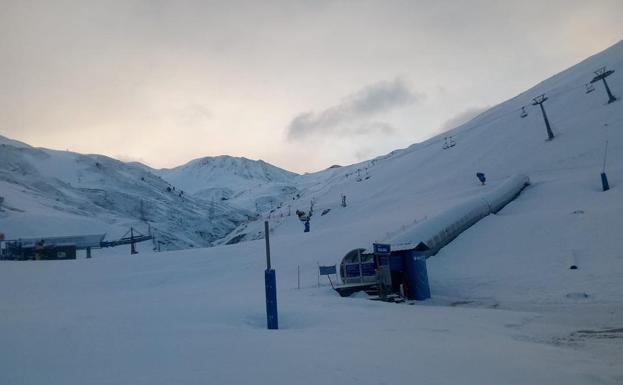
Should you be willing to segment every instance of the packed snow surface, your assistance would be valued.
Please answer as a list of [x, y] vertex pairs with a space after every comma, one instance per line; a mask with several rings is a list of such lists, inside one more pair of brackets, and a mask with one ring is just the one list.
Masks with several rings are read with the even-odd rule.
[[[586, 95], [583, 85], [592, 79], [594, 69], [604, 65], [616, 72], [607, 79], [614, 94], [623, 93], [623, 43], [619, 43], [445, 134], [367, 162], [294, 178], [296, 192], [257, 220], [244, 221], [228, 238], [261, 239], [264, 219], [271, 221], [272, 264], [277, 272], [280, 331], [266, 331], [263, 272], [265, 265], [262, 239], [213, 248], [154, 253], [144, 244], [138, 255], [129, 256], [126, 249], [99, 250], [91, 260], [2, 262], [0, 268], [0, 384], [240, 384], [245, 383], [347, 384], [618, 384], [623, 382], [623, 240], [623, 101], [607, 104], [607, 96], [598, 83], [595, 91]], [[497, 214], [486, 216], [427, 261], [433, 299], [424, 302], [393, 304], [371, 301], [363, 294], [340, 299], [323, 276], [318, 288], [317, 264], [336, 264], [350, 250], [401, 234], [463, 202], [482, 196], [518, 173], [529, 176], [531, 185]], [[548, 142], [539, 108], [530, 105], [533, 96], [547, 93], [546, 109], [556, 137]], [[313, 208], [310, 233], [306, 233], [293, 211]], [[600, 191], [606, 140], [608, 144], [606, 168], [611, 190]], [[4, 183], [0, 195], [7, 195], [3, 210], [19, 197], [19, 191], [5, 193], [12, 184]], [[453, 135], [456, 146], [443, 149], [443, 135]], [[487, 184], [482, 187], [475, 177], [476, 171], [487, 174]], [[520, 118], [521, 106], [527, 106], [529, 116]], [[569, 270], [571, 259], [579, 269]], [[298, 284], [297, 271], [301, 271], [301, 289]], [[348, 205], [340, 206], [344, 194]]]

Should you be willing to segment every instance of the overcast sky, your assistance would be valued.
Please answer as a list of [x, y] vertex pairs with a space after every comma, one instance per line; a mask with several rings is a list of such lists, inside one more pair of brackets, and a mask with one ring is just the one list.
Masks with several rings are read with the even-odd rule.
[[138, 160], [154, 167], [172, 167], [198, 157], [225, 154], [263, 160], [296, 172], [314, 171], [336, 164], [349, 164], [419, 142], [525, 90], [540, 81], [623, 39], [623, 0], [498, 1], [219, 1], [55, 1], [0, 0], [0, 134], [32, 145], [88, 153], [101, 153], [125, 160]]

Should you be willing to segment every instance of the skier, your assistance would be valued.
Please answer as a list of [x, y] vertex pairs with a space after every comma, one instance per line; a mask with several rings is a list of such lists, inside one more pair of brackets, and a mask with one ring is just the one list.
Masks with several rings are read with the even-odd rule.
[[483, 186], [484, 184], [485, 186], [486, 179], [485, 174], [480, 172], [477, 172], [476, 175], [479, 180]]

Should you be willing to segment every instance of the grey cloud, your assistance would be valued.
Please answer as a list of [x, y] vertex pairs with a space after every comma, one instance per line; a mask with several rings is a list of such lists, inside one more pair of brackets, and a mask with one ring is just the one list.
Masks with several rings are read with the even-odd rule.
[[355, 158], [359, 161], [362, 161], [368, 159], [370, 159], [373, 155], [373, 148], [367, 147], [357, 149], [354, 154]]
[[332, 134], [338, 136], [344, 136], [356, 134], [361, 135], [377, 132], [389, 133], [393, 132], [393, 128], [386, 123], [378, 122], [361, 122], [366, 119], [391, 110], [414, 103], [419, 97], [408, 86], [404, 80], [398, 78], [392, 81], [382, 81], [366, 87], [345, 98], [338, 104], [317, 112], [308, 112], [300, 114], [293, 119], [287, 128], [287, 136], [289, 140], [301, 139], [314, 134]]
[[189, 104], [182, 108], [179, 112], [179, 116], [183, 124], [188, 125], [195, 125], [204, 123], [211, 118], [212, 118], [212, 114], [210, 110], [207, 106], [200, 104]]
[[352, 127], [347, 126], [341, 129], [340, 133], [350, 136], [351, 135], [367, 135], [376, 133], [387, 134], [393, 134], [395, 131], [394, 127], [389, 124], [385, 122], [379, 122], [375, 121], [373, 122], [365, 122]]
[[459, 126], [463, 124], [468, 122], [474, 118], [490, 108], [490, 106], [485, 106], [483, 107], [473, 107], [463, 111], [455, 115], [451, 118], [444, 122], [440, 127], [439, 132], [444, 132]]

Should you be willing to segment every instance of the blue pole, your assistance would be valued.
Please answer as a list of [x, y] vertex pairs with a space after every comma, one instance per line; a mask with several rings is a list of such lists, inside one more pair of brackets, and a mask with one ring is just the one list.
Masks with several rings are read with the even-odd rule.
[[608, 181], [607, 176], [605, 172], [603, 172], [601, 173], [602, 189], [604, 191], [608, 191], [610, 188]]
[[267, 329], [278, 329], [278, 315], [277, 306], [276, 283], [276, 279], [275, 270], [271, 268], [270, 251], [269, 228], [268, 221], [265, 221], [265, 237], [266, 249], [267, 267], [265, 271], [265, 289], [266, 303], [267, 325]]
[[607, 155], [608, 145], [608, 141], [606, 141], [605, 144], [604, 158], [602, 172], [601, 174], [602, 188], [603, 191], [608, 191], [610, 188], [608, 181], [607, 176], [605, 172], [606, 168]]
[[266, 269], [265, 272], [265, 279], [266, 301], [267, 325], [267, 329], [278, 329], [278, 311], [277, 306], [276, 283], [276, 277], [274, 269]]

